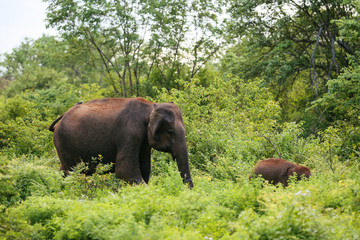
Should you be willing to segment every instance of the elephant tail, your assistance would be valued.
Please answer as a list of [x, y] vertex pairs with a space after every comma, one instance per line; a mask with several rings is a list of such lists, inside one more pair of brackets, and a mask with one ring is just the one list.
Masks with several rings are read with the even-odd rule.
[[[54, 127], [57, 123], [57, 122], [61, 120], [64, 115], [63, 113], [61, 116], [60, 116], [50, 125], [48, 130], [52, 132], [54, 132], [55, 128]], [[79, 101], [81, 102], [77, 102], [74, 106], [78, 105], [83, 103], [83, 101]]]
[[49, 130], [49, 131], [54, 132], [55, 128], [54, 127], [59, 120], [65, 115], [63, 114], [60, 116], [50, 125]]

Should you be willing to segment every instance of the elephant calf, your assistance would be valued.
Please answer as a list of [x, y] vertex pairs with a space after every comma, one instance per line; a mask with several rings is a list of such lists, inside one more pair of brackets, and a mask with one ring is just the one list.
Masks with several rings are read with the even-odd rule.
[[[275, 185], [278, 183], [282, 183], [285, 188], [288, 184], [288, 180], [291, 175], [297, 174], [297, 181], [304, 177], [309, 178], [311, 174], [310, 170], [306, 167], [298, 165], [289, 161], [277, 158], [272, 158], [263, 160], [256, 164], [254, 168], [254, 175], [260, 175], [266, 180]], [[251, 180], [251, 175], [250, 178]]]
[[[132, 184], [148, 183], [150, 176], [151, 161], [150, 156], [152, 148], [161, 151], [171, 153], [178, 166], [183, 182], [192, 188], [193, 184], [189, 170], [188, 153], [185, 136], [185, 129], [180, 109], [174, 103], [155, 103], [139, 98], [106, 98], [93, 100], [87, 103], [79, 102], [58, 118], [50, 125], [49, 130], [54, 132], [53, 139], [61, 164], [60, 168], [66, 174], [77, 164], [82, 161], [90, 163], [93, 157], [103, 155], [103, 163], [115, 163], [113, 171], [120, 178]], [[89, 166], [88, 175], [94, 172], [96, 166]]]

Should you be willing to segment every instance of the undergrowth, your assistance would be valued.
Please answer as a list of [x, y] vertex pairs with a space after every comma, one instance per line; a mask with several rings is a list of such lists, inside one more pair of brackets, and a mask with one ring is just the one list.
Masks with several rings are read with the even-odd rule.
[[[313, 136], [303, 137], [303, 123], [283, 123], [279, 121], [282, 110], [266, 88], [261, 88], [261, 80], [248, 83], [238, 79], [225, 80], [217, 79], [205, 89], [196, 79], [190, 82], [179, 81], [182, 90], [160, 91], [156, 102], [175, 102], [182, 111], [185, 125], [191, 171], [195, 188], [190, 190], [183, 183], [175, 163], [169, 154], [153, 151], [151, 177], [148, 185], [130, 186], [107, 171], [113, 166], [100, 164], [92, 176], [85, 175], [88, 166], [82, 162], [66, 178], [59, 170], [59, 161], [51, 142], [51, 134], [42, 126], [47, 126], [56, 115], [55, 109], [46, 111], [53, 104], [51, 99], [33, 103], [25, 93], [12, 101], [10, 105], [0, 105], [0, 136], [10, 136], [0, 139], [0, 239], [318, 239], [360, 239], [360, 170], [357, 152], [344, 158], [342, 144], [346, 139], [346, 129], [331, 127]], [[310, 179], [297, 182], [291, 181], [288, 187], [272, 186], [258, 178], [248, 180], [254, 164], [261, 159], [279, 156], [310, 168], [312, 172]], [[11, 131], [18, 125], [17, 131]]]
[[[1, 195], [7, 194], [7, 198], [2, 198], [0, 233], [4, 239], [359, 239], [360, 226], [360, 189], [359, 185], [360, 177], [358, 165], [347, 169], [347, 178], [336, 179], [331, 170], [315, 174], [308, 180], [293, 182], [286, 188], [270, 185], [258, 178], [250, 181], [244, 176], [236, 181], [216, 178], [205, 172], [195, 174], [194, 179], [195, 187], [191, 190], [184, 186], [174, 162], [161, 163], [162, 173], [152, 176], [149, 185], [130, 186], [113, 178], [111, 174], [96, 173], [91, 176], [85, 176], [79, 171], [75, 171], [69, 178], [64, 178], [60, 172], [52, 166], [40, 165], [45, 159], [36, 159], [35, 163], [30, 163], [19, 157], [8, 162], [1, 174], [1, 187], [7, 183], [7, 188], [2, 187]], [[159, 167], [157, 162], [153, 162], [155, 168]], [[94, 184], [95, 188], [89, 188], [89, 184]], [[12, 202], [18, 202], [10, 207]]]

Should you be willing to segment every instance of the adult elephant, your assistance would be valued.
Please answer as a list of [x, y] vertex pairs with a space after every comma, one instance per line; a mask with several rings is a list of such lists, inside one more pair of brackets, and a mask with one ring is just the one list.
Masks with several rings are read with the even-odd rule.
[[[103, 157], [103, 163], [115, 163], [113, 170], [118, 177], [132, 184], [148, 183], [150, 175], [151, 163], [151, 148], [161, 151], [171, 153], [178, 166], [183, 182], [192, 188], [193, 184], [189, 170], [188, 153], [185, 136], [185, 129], [180, 109], [174, 103], [155, 103], [139, 98], [103, 98], [84, 103], [80, 102], [71, 108], [51, 124], [49, 130], [54, 132], [53, 139], [61, 164], [60, 169], [67, 174], [69, 170], [81, 161], [90, 163], [93, 157], [97, 157], [100, 153]], [[95, 165], [89, 168], [89, 175], [95, 171]]]

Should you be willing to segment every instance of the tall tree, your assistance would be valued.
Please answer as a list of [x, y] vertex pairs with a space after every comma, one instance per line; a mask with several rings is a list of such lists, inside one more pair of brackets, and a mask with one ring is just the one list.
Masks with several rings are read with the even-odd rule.
[[360, 126], [359, 122], [360, 110], [360, 44], [360, 2], [355, 0], [353, 1], [357, 14], [352, 18], [343, 18], [334, 22], [339, 28], [339, 37], [342, 41], [346, 42], [355, 50], [354, 54], [348, 54], [349, 66], [343, 69], [338, 77], [329, 81], [328, 84], [329, 92], [313, 103], [315, 107], [326, 109], [323, 115], [324, 121], [327, 125], [334, 125], [340, 129], [343, 139], [341, 149], [342, 154], [346, 156], [346, 158], [353, 157], [358, 160], [360, 155]]
[[90, 57], [89, 52], [85, 49], [74, 48], [74, 42], [71, 43], [67, 41], [60, 40], [53, 36], [43, 36], [35, 40], [27, 39], [18, 47], [13, 49], [11, 53], [4, 54], [4, 58], [0, 63], [3, 68], [2, 78], [6, 80], [8, 86], [7, 90], [10, 95], [18, 91], [30, 89], [38, 89], [47, 88], [61, 81], [66, 81], [75, 84], [93, 82], [97, 80], [97, 75], [92, 71], [90, 67], [84, 60]]
[[[93, 64], [103, 76], [113, 87], [115, 94], [122, 92], [123, 96], [133, 95], [133, 82], [132, 77], [135, 76], [136, 80], [136, 89], [138, 90], [139, 84], [138, 77], [142, 66], [140, 58], [140, 48], [143, 43], [147, 29], [148, 20], [141, 14], [144, 8], [144, 3], [136, 0], [96, 1], [86, 0], [82, 1], [66, 0], [68, 1], [50, 0], [46, 0], [49, 4], [48, 9], [48, 19], [49, 25], [56, 27], [62, 32], [64, 37], [68, 39], [74, 38], [83, 39], [85, 44], [92, 49], [95, 57], [103, 63], [100, 67], [96, 64]], [[119, 90], [119, 85], [123, 88]]]
[[[263, 77], [267, 83], [276, 95], [278, 99], [282, 99], [283, 106], [289, 104], [288, 99], [294, 88], [303, 91], [301, 87], [307, 89], [303, 93], [302, 100], [298, 103], [303, 111], [310, 101], [317, 99], [327, 92], [327, 82], [337, 77], [342, 68], [349, 66], [348, 55], [355, 55], [356, 45], [339, 36], [339, 26], [335, 24], [334, 20], [355, 18], [356, 14], [354, 2], [339, 0], [318, 1], [314, 0], [290, 0], [276, 1], [261, 0], [257, 1], [231, 0], [229, 11], [231, 18], [228, 28], [230, 35], [236, 44], [225, 58], [223, 62], [224, 68], [229, 69], [232, 74], [241, 74], [243, 78], [248, 79]], [[321, 118], [324, 109], [315, 109], [317, 118]]]
[[[47, 20], [50, 26], [57, 27], [66, 38], [73, 38], [84, 39], [88, 46], [92, 48], [95, 55], [102, 63], [100, 67], [94, 65], [112, 85], [115, 93], [120, 93], [125, 96], [133, 95], [134, 79], [136, 83], [136, 95], [138, 95], [141, 76], [148, 80], [153, 72], [158, 72], [162, 86], [170, 88], [175, 79], [186, 76], [191, 79], [217, 52], [222, 43], [218, 16], [222, 9], [215, 1], [193, 0], [171, 1], [137, 0], [117, 0], [113, 1], [103, 0], [83, 0], [79, 1], [71, 0], [62, 1], [58, 0], [44, 0], [49, 3]], [[180, 75], [185, 70], [186, 74]]]
[[186, 0], [164, 0], [160, 1], [154, 1], [152, 6], [151, 17], [153, 24], [151, 30], [151, 38], [149, 44], [154, 51], [151, 57], [150, 65], [155, 67], [159, 72], [165, 88], [169, 88], [175, 79], [183, 78], [187, 80], [193, 78], [206, 63], [216, 55], [225, 42], [223, 36], [223, 22], [220, 17], [222, 12], [222, 1]]

